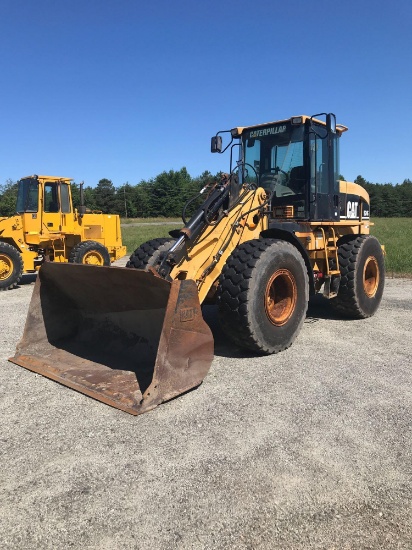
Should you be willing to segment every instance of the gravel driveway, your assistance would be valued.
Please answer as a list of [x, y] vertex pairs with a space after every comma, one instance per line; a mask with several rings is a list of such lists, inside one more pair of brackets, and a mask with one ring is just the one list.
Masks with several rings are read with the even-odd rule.
[[215, 361], [201, 387], [136, 418], [77, 393], [54, 382], [7, 362], [20, 338], [33, 285], [28, 276], [17, 290], [0, 293], [0, 313], [3, 321], [0, 336], [0, 537], [2, 549], [213, 549], [412, 549], [412, 511], [411, 498], [412, 460], [411, 445], [412, 280], [388, 279], [382, 306], [372, 319], [348, 322], [332, 315], [323, 299], [314, 300], [304, 327], [294, 346], [279, 355], [261, 358], [245, 355], [225, 342], [216, 324], [214, 307], [204, 308], [215, 335]]

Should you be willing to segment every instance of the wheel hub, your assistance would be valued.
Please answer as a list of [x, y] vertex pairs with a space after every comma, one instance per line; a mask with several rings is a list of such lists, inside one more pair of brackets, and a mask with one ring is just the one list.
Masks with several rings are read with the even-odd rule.
[[84, 256], [83, 261], [84, 264], [93, 265], [97, 265], [101, 266], [104, 265], [104, 261], [101, 255], [96, 251], [91, 251]]
[[11, 261], [7, 256], [0, 254], [0, 280], [6, 280], [11, 274], [13, 270], [13, 265]]
[[297, 291], [295, 279], [292, 273], [286, 269], [280, 269], [275, 272], [268, 281], [265, 294], [265, 307], [266, 313], [271, 323], [277, 326], [281, 326], [287, 323], [294, 311], [297, 299]]
[[366, 260], [363, 273], [363, 283], [365, 292], [369, 298], [374, 297], [376, 293], [379, 286], [379, 280], [380, 280], [378, 263], [374, 256], [370, 256]]

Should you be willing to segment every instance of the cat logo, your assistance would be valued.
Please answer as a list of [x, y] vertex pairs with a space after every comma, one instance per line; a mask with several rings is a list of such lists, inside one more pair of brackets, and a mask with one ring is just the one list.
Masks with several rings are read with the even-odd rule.
[[189, 308], [182, 308], [180, 311], [180, 321], [182, 322], [193, 321], [195, 318], [197, 314], [197, 309], [193, 307]]
[[350, 219], [354, 219], [358, 218], [358, 207], [359, 203], [356, 201], [348, 201], [347, 206], [347, 218]]

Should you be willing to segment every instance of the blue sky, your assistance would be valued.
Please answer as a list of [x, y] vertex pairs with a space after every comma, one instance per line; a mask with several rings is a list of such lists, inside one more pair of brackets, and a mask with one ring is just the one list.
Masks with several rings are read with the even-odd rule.
[[102, 178], [110, 178], [116, 186], [148, 179], [165, 170], [186, 168], [193, 177], [205, 171], [228, 170], [228, 155], [210, 155], [210, 137], [219, 130], [276, 120], [300, 114], [335, 112], [339, 122], [350, 128], [341, 138], [341, 173], [350, 181], [360, 174], [369, 181], [399, 183], [412, 176], [412, 2], [408, 0], [387, 1], [277, 0], [178, 0], [142, 2], [129, 0], [0, 0], [0, 77], [1, 81], [0, 124], [0, 183], [34, 173], [66, 176], [93, 186]]

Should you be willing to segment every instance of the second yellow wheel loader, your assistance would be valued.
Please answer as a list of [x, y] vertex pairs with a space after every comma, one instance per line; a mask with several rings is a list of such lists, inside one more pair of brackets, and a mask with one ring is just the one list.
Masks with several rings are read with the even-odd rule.
[[81, 204], [78, 210], [73, 207], [71, 191], [71, 179], [56, 176], [32, 175], [19, 180], [15, 216], [0, 218], [0, 290], [9, 290], [16, 287], [23, 273], [36, 273], [44, 262], [65, 262], [95, 265], [108, 265], [126, 254], [126, 247], [122, 245], [120, 219], [118, 215], [89, 212], [84, 205], [83, 194], [83, 184], [79, 185]]
[[[337, 124], [334, 114], [310, 116], [300, 116], [250, 127], [236, 127], [228, 132], [231, 142], [223, 149], [221, 132], [212, 138], [212, 152], [221, 153], [230, 148], [231, 170], [220, 181], [203, 189], [204, 201], [181, 230], [171, 232], [170, 238], [155, 239], [143, 244], [132, 254], [126, 268], [46, 263], [41, 268], [30, 306], [24, 334], [11, 361], [132, 414], [143, 413], [201, 383], [213, 360], [213, 337], [201, 314], [201, 303], [217, 302], [221, 325], [227, 336], [237, 345], [258, 354], [272, 354], [289, 347], [299, 333], [305, 318], [309, 296], [320, 291], [342, 315], [354, 318], [365, 318], [374, 314], [380, 303], [384, 286], [384, 258], [381, 245], [370, 234], [369, 194], [357, 184], [339, 180], [339, 140], [346, 127]], [[231, 162], [236, 151], [239, 160]]]

